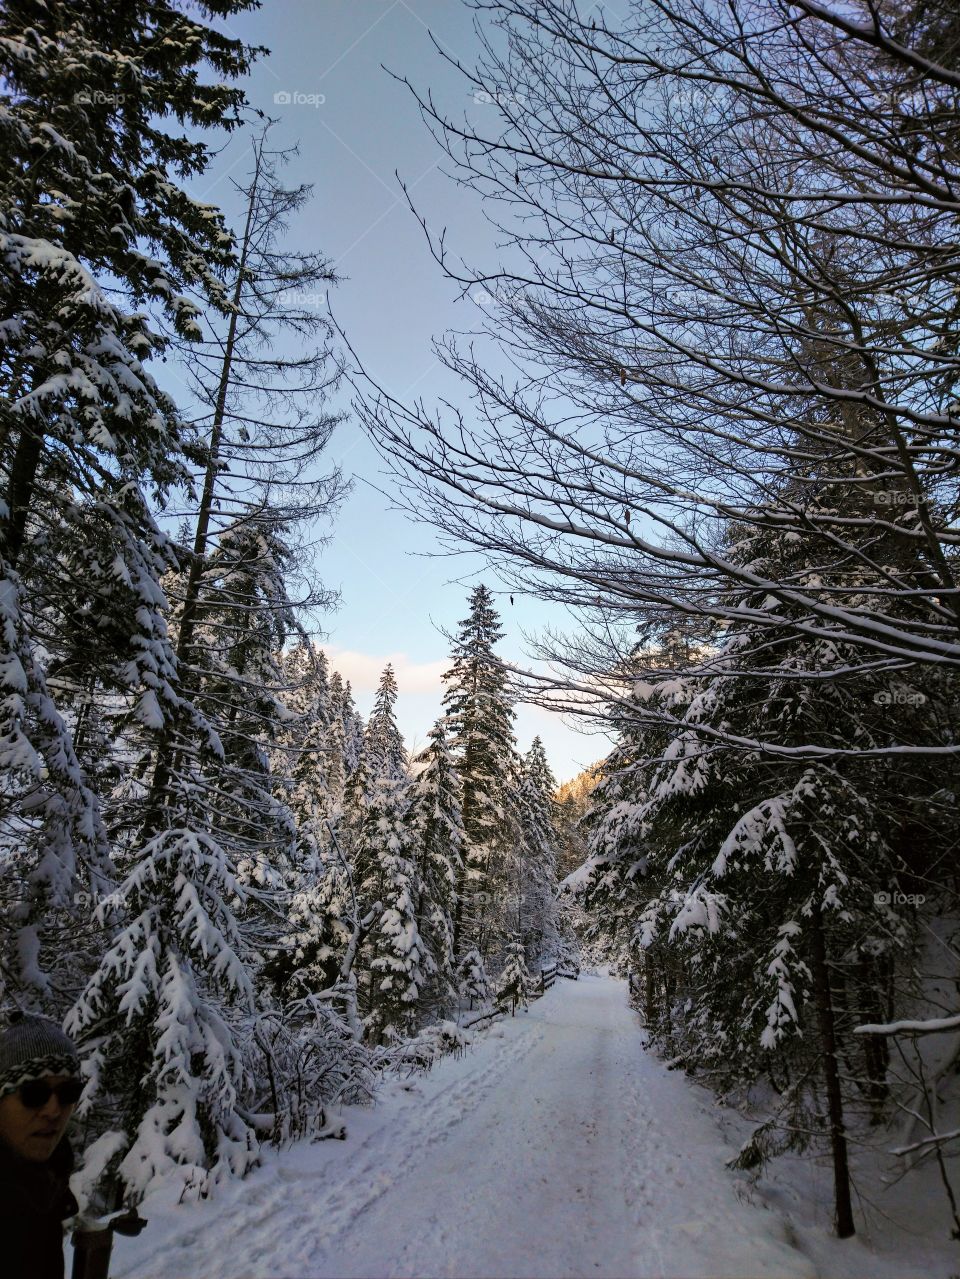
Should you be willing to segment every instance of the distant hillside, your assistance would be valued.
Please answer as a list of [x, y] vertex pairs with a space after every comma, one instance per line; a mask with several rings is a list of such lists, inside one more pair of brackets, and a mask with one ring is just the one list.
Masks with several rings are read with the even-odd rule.
[[601, 763], [599, 761], [577, 775], [572, 779], [560, 785], [557, 789], [554, 796], [557, 803], [563, 806], [585, 809], [590, 794], [598, 782]]
[[594, 764], [557, 788], [554, 795], [559, 811], [559, 825], [561, 837], [560, 855], [558, 859], [558, 879], [562, 879], [583, 863], [587, 855], [586, 842], [578, 826], [589, 806], [590, 796], [599, 779], [600, 762]]

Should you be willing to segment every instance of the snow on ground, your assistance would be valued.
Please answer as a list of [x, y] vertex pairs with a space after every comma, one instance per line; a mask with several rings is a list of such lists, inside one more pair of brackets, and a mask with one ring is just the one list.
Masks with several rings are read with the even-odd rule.
[[265, 1155], [264, 1167], [202, 1204], [175, 1205], [171, 1191], [151, 1195], [141, 1210], [151, 1224], [138, 1239], [116, 1238], [112, 1274], [118, 1279], [305, 1279], [405, 1276], [468, 1279], [583, 1276], [772, 1277], [904, 1279], [908, 1274], [947, 1275], [921, 1248], [880, 1255], [867, 1240], [830, 1240], [827, 1224], [794, 1226], [777, 1204], [724, 1167], [737, 1145], [722, 1135], [710, 1097], [643, 1051], [643, 1033], [620, 981], [585, 973], [577, 983], [562, 981], [527, 1012], [494, 1024], [462, 1059], [444, 1059], [428, 1077], [389, 1083], [375, 1108], [344, 1108], [349, 1140], [300, 1145]]

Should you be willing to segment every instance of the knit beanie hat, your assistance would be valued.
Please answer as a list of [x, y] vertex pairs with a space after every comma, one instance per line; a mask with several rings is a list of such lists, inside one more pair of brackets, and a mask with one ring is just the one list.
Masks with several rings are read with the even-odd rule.
[[80, 1061], [73, 1043], [54, 1021], [41, 1016], [16, 1012], [10, 1016], [7, 1028], [0, 1032], [0, 1098], [16, 1091], [23, 1083], [49, 1075], [80, 1075]]

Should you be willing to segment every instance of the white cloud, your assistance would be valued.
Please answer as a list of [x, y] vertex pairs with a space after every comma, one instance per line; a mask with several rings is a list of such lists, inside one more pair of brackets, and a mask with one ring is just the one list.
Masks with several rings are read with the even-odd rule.
[[338, 671], [344, 679], [349, 680], [355, 693], [373, 692], [377, 688], [383, 669], [388, 662], [393, 665], [400, 695], [416, 693], [439, 693], [443, 691], [442, 676], [451, 664], [447, 658], [429, 662], [414, 662], [403, 652], [374, 655], [324, 644], [324, 649], [333, 670]]

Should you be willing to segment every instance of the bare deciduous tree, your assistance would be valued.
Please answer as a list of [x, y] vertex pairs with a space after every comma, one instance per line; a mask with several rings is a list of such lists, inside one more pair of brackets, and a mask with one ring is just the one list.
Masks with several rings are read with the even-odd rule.
[[[502, 261], [488, 270], [461, 265], [421, 218], [435, 258], [489, 314], [479, 333], [445, 339], [440, 357], [471, 388], [472, 408], [399, 404], [367, 378], [359, 410], [374, 439], [402, 470], [409, 507], [504, 566], [511, 583], [593, 615], [597, 644], [579, 643], [565, 657], [582, 677], [580, 697], [636, 643], [636, 622], [662, 632], [686, 616], [705, 638], [705, 664], [730, 625], [757, 628], [759, 647], [723, 672], [763, 679], [783, 675], [783, 648], [763, 631], [838, 646], [835, 663], [794, 667], [790, 677], [811, 680], [931, 668], [954, 672], [960, 662], [960, 592], [958, 588], [958, 213], [960, 209], [960, 74], [949, 6], [858, 0], [842, 9], [808, 0], [650, 0], [617, 27], [568, 0], [478, 0], [485, 50], [476, 68], [461, 68], [477, 107], [460, 122], [413, 89], [461, 184], [478, 192], [505, 242]], [[793, 572], [775, 575], [736, 553], [731, 529], [769, 533], [801, 548]], [[959, 749], [932, 732], [869, 749], [936, 754]]]

